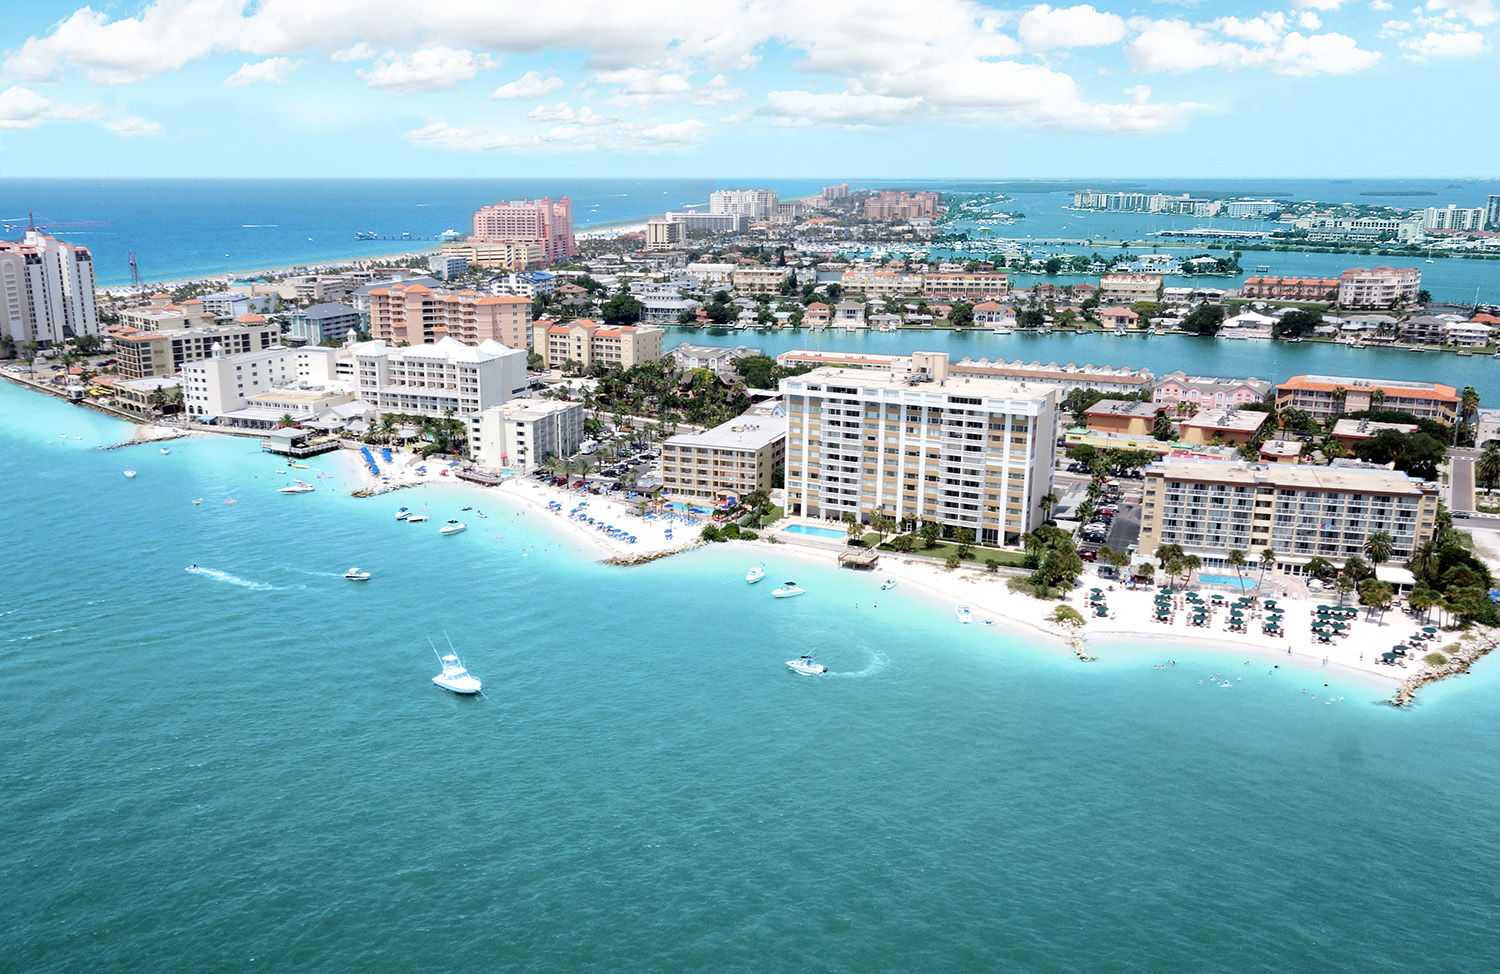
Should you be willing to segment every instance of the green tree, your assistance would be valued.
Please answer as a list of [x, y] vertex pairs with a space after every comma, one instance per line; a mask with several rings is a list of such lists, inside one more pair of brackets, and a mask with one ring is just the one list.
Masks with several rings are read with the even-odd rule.
[[1059, 501], [1059, 497], [1054, 492], [1047, 492], [1040, 500], [1044, 510], [1044, 520], [1050, 519], [1052, 511]]
[[1365, 556], [1372, 565], [1377, 566], [1390, 560], [1393, 547], [1393, 538], [1389, 532], [1383, 530], [1370, 533], [1363, 546]]
[[1241, 586], [1243, 589], [1243, 571], [1248, 562], [1244, 551], [1239, 549], [1232, 549], [1228, 551], [1226, 559], [1229, 566], [1233, 568], [1241, 582]]
[[1277, 554], [1273, 548], [1268, 547], [1263, 549], [1260, 555], [1260, 575], [1258, 581], [1258, 585], [1263, 585], [1265, 574], [1276, 566]]
[[1378, 623], [1383, 623], [1384, 612], [1394, 599], [1394, 592], [1392, 586], [1385, 582], [1370, 578], [1361, 583], [1359, 587], [1359, 602], [1372, 611], [1377, 608], [1381, 611]]
[[1474, 463], [1475, 472], [1487, 492], [1493, 492], [1495, 481], [1500, 478], [1500, 443], [1493, 442], [1486, 446], [1481, 454]]
[[938, 539], [941, 534], [941, 527], [935, 522], [928, 521], [923, 523], [918, 531], [922, 539], [924, 548], [930, 549], [936, 546]]
[[1206, 337], [1211, 337], [1217, 334], [1225, 318], [1225, 309], [1219, 305], [1213, 305], [1204, 303], [1192, 311], [1183, 321], [1182, 330], [1186, 332]]
[[1152, 434], [1157, 441], [1170, 442], [1175, 438], [1175, 430], [1173, 424], [1165, 412], [1157, 414], [1153, 421]]

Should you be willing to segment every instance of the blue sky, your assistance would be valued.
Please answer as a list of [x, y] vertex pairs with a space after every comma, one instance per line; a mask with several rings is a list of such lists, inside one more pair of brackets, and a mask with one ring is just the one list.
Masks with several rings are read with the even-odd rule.
[[97, 0], [6, 2], [0, 45], [0, 176], [770, 176], [797, 177], [1486, 176], [1500, 153], [1500, 69], [1498, 0], [1297, 0], [1289, 5], [1216, 2], [1003, 6], [966, 0], [560, 0], [522, 5], [511, 0]]

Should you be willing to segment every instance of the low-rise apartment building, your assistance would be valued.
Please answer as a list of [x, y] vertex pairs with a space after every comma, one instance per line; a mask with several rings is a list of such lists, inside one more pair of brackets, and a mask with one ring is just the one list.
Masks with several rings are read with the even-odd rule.
[[1260, 433], [1270, 418], [1270, 414], [1266, 412], [1243, 410], [1235, 406], [1205, 409], [1179, 423], [1179, 434], [1182, 441], [1191, 444], [1245, 445], [1253, 441]]
[[[1161, 377], [1153, 388], [1153, 401], [1166, 404], [1182, 412], [1195, 411], [1212, 407], [1224, 408], [1262, 402], [1273, 389], [1272, 382], [1254, 377], [1244, 378], [1226, 378], [1190, 376], [1180, 370]], [[1180, 409], [1181, 404], [1186, 404], [1190, 409]]]
[[[965, 358], [947, 365], [947, 374], [957, 377], [994, 379], [1057, 388], [1066, 391], [1077, 388], [1113, 393], [1138, 393], [1150, 389], [1154, 380], [1151, 371], [1088, 365], [1047, 363], [978, 359]], [[835, 352], [816, 350], [791, 350], [775, 356], [778, 364], [785, 367], [799, 365], [853, 367], [905, 373], [914, 370], [913, 357], [877, 353]]]
[[1245, 280], [1239, 289], [1242, 297], [1252, 299], [1304, 302], [1328, 302], [1337, 299], [1340, 280], [1318, 278], [1253, 276]]
[[269, 323], [259, 315], [245, 314], [231, 324], [157, 331], [118, 330], [113, 338], [119, 374], [127, 379], [139, 379], [176, 373], [187, 363], [210, 357], [217, 350], [227, 355], [261, 350], [279, 343], [281, 326]]
[[350, 305], [333, 302], [325, 302], [292, 312], [288, 317], [288, 335], [306, 342], [317, 344], [326, 341], [344, 341], [350, 331], [359, 332], [362, 328], [363, 320], [361, 314]]
[[1099, 300], [1103, 303], [1128, 305], [1138, 301], [1159, 301], [1162, 291], [1164, 278], [1161, 274], [1137, 273], [1104, 274], [1099, 281]]
[[866, 520], [878, 514], [973, 529], [979, 542], [1013, 544], [1043, 520], [1042, 498], [1051, 491], [1053, 446], [1058, 430], [1057, 390], [1045, 387], [948, 374], [946, 354], [918, 352], [910, 357], [910, 371], [822, 368], [780, 381], [788, 419], [786, 479], [788, 514], [841, 519], [847, 513]]
[[473, 266], [521, 271], [547, 263], [546, 249], [543, 245], [513, 242], [486, 242], [470, 240], [443, 242], [440, 247], [440, 255], [463, 259], [467, 266]]
[[[250, 398], [278, 387], [294, 387], [334, 389], [337, 382], [336, 349], [318, 346], [290, 347], [275, 345], [261, 350], [235, 354], [220, 354], [184, 364], [182, 368], [182, 386], [185, 412], [195, 421], [213, 423], [246, 409]], [[348, 391], [345, 384], [336, 386], [338, 390]]]
[[774, 294], [779, 293], [783, 285], [794, 277], [794, 268], [759, 265], [743, 265], [735, 268], [731, 275], [735, 292], [747, 294]]
[[369, 330], [373, 339], [394, 343], [404, 341], [414, 345], [429, 344], [448, 336], [470, 346], [493, 340], [511, 348], [527, 349], [532, 343], [531, 301], [518, 295], [492, 295], [469, 291], [438, 291], [421, 284], [399, 283], [369, 290]]
[[1306, 412], [1320, 424], [1338, 415], [1375, 409], [1398, 410], [1422, 418], [1432, 419], [1450, 425], [1456, 421], [1460, 403], [1458, 392], [1454, 387], [1441, 384], [1398, 380], [1376, 380], [1352, 377], [1303, 375], [1291, 377], [1276, 387], [1276, 404], [1278, 411], [1293, 408]]
[[1004, 301], [1009, 295], [1008, 275], [1000, 272], [986, 271], [956, 272], [930, 272], [925, 274], [922, 283], [922, 293], [928, 299], [945, 301], [962, 300], [971, 302], [992, 301]]
[[732, 498], [738, 500], [754, 490], [771, 490], [776, 471], [782, 468], [786, 454], [787, 419], [772, 410], [757, 409], [704, 432], [675, 435], [661, 443], [662, 490], [665, 495], [683, 500], [717, 503]]
[[1420, 289], [1421, 275], [1418, 269], [1381, 266], [1372, 269], [1352, 268], [1341, 273], [1337, 300], [1341, 306], [1354, 308], [1386, 308], [1415, 303]]
[[571, 360], [586, 370], [596, 362], [627, 369], [644, 362], [663, 358], [663, 329], [649, 326], [602, 326], [588, 319], [578, 319], [572, 322], [551, 324], [538, 329], [534, 351], [543, 357], [543, 368], [558, 369]]
[[496, 469], [514, 470], [524, 473], [536, 469], [548, 456], [567, 457], [575, 453], [584, 438], [585, 409], [582, 403], [532, 398], [517, 398], [474, 414], [468, 421], [470, 456], [481, 466]]
[[910, 273], [870, 268], [858, 268], [844, 271], [840, 276], [840, 286], [845, 293], [862, 293], [867, 300], [881, 298], [923, 294], [924, 276], [921, 272]]
[[1420, 427], [1415, 424], [1380, 422], [1363, 419], [1342, 419], [1335, 421], [1331, 436], [1351, 448], [1359, 443], [1372, 438], [1381, 431], [1390, 430], [1405, 434], [1416, 432]]
[[1131, 434], [1141, 436], [1151, 435], [1156, 418], [1166, 411], [1166, 407], [1159, 403], [1110, 399], [1102, 399], [1084, 411], [1086, 427], [1092, 431]]
[[1172, 459], [1150, 464], [1144, 471], [1142, 518], [1138, 550], [1149, 557], [1161, 544], [1177, 544], [1212, 568], [1223, 566], [1230, 550], [1242, 550], [1252, 559], [1268, 547], [1276, 552], [1278, 566], [1294, 569], [1317, 556], [1338, 563], [1362, 553], [1366, 539], [1375, 532], [1387, 531], [1392, 539], [1391, 561], [1406, 561], [1416, 546], [1433, 537], [1438, 507], [1438, 488], [1390, 469]]

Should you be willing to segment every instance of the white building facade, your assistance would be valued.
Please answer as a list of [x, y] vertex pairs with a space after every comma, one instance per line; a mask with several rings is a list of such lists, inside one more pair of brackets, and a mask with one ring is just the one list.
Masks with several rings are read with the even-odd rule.
[[524, 473], [536, 469], [548, 456], [567, 457], [575, 453], [584, 438], [585, 411], [582, 403], [532, 398], [519, 398], [478, 412], [468, 420], [470, 456], [481, 466], [497, 469], [515, 469]]
[[28, 230], [21, 242], [0, 241], [0, 333], [19, 343], [34, 341], [43, 346], [52, 345], [73, 337], [100, 334], [95, 298], [95, 274], [90, 252], [85, 248], [68, 244], [35, 230]]
[[382, 413], [402, 413], [438, 417], [450, 414], [462, 419], [523, 394], [527, 388], [526, 353], [489, 340], [472, 347], [451, 337], [431, 344], [395, 347], [378, 340], [353, 344], [348, 350], [354, 361], [354, 376], [358, 395]]

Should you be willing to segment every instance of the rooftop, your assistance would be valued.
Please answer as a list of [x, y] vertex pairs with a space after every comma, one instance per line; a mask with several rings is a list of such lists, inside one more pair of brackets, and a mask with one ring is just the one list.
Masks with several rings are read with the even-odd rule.
[[1269, 413], [1257, 411], [1229, 408], [1205, 410], [1199, 412], [1189, 419], [1182, 422], [1182, 426], [1224, 431], [1252, 433], [1257, 432], [1270, 417]]
[[699, 447], [725, 449], [757, 450], [785, 436], [788, 428], [787, 418], [770, 415], [758, 414], [741, 416], [701, 433], [676, 435], [665, 441], [668, 445], [680, 447]]
[[1085, 410], [1086, 416], [1105, 416], [1139, 418], [1154, 420], [1156, 416], [1164, 410], [1164, 405], [1159, 403], [1132, 401], [1113, 399], [1102, 399]]
[[1367, 439], [1384, 430], [1393, 430], [1404, 433], [1416, 432], [1420, 427], [1414, 424], [1369, 421], [1365, 419], [1341, 419], [1336, 421], [1333, 431], [1335, 437], [1355, 439]]
[[982, 377], [952, 376], [943, 384], [922, 377], [921, 373], [909, 374], [869, 368], [843, 368], [823, 367], [804, 374], [783, 379], [782, 389], [805, 389], [810, 385], [826, 385], [857, 388], [864, 394], [886, 392], [911, 392], [941, 398], [960, 397], [1002, 399], [1041, 402], [1056, 393], [1056, 388], [1028, 387], [1022, 383]]
[[1409, 398], [1422, 398], [1458, 400], [1457, 391], [1454, 387], [1440, 384], [1405, 380], [1370, 379], [1364, 378], [1316, 375], [1292, 376], [1277, 388], [1284, 390], [1331, 391], [1340, 387], [1346, 390], [1367, 389], [1378, 389], [1388, 392], [1394, 391]]
[[1171, 458], [1151, 464], [1145, 470], [1146, 476], [1160, 475], [1172, 480], [1230, 484], [1253, 484], [1279, 488], [1349, 493], [1371, 493], [1416, 495], [1436, 492], [1435, 488], [1398, 471], [1381, 468], [1248, 463], [1244, 461], [1224, 461]]

